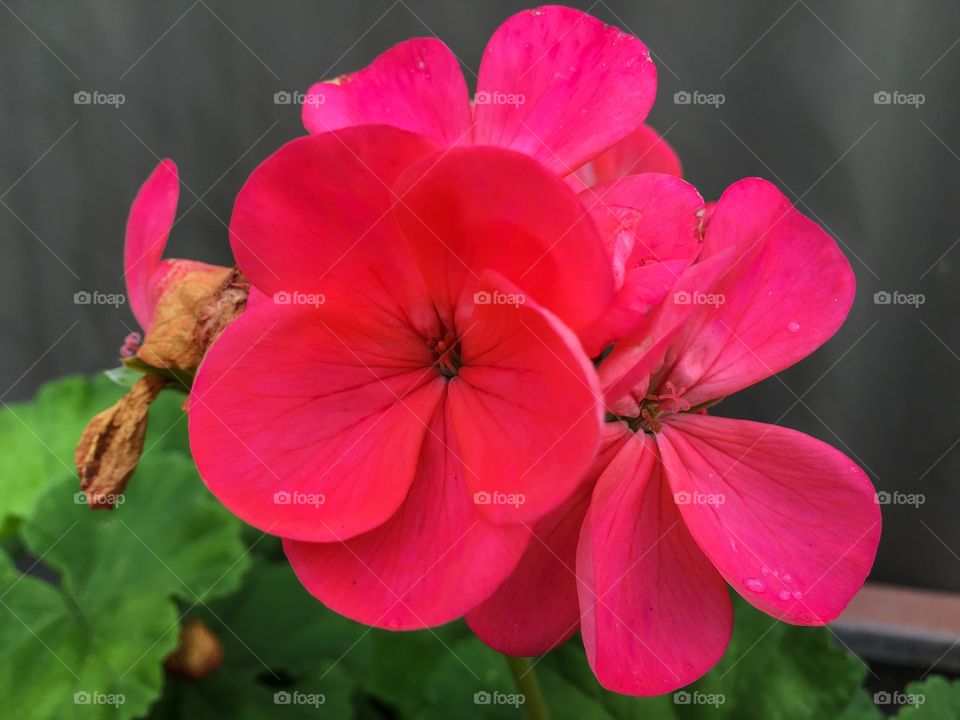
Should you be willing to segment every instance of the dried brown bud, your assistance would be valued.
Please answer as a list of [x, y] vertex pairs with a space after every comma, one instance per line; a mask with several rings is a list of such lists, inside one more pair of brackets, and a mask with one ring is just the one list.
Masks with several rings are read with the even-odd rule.
[[209, 346], [224, 328], [244, 310], [250, 284], [236, 268], [216, 268], [189, 272], [174, 281], [163, 293], [158, 300], [153, 321], [148, 334], [136, 355], [139, 360], [154, 368], [192, 370], [198, 366]]
[[164, 378], [153, 375], [143, 375], [126, 395], [109, 408], [96, 415], [89, 423], [83, 433], [75, 453], [75, 461], [82, 488], [86, 493], [89, 506], [95, 509], [115, 507], [141, 457], [147, 425], [147, 415], [150, 403], [154, 400], [167, 382]]
[[170, 672], [193, 679], [200, 679], [207, 676], [221, 665], [223, 658], [223, 646], [218, 637], [199, 619], [192, 619], [180, 632], [178, 647], [165, 661], [165, 665]]

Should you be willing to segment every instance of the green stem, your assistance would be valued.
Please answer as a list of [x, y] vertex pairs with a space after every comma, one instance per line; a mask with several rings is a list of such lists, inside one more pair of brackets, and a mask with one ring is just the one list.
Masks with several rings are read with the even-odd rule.
[[550, 720], [550, 716], [539, 681], [534, 671], [534, 667], [529, 658], [524, 658], [504, 655], [518, 690], [525, 698], [524, 705], [527, 716], [530, 720]]

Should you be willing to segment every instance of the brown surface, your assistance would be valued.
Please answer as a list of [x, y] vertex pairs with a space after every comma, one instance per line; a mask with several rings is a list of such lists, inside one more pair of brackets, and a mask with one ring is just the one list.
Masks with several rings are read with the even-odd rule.
[[863, 588], [836, 622], [836, 624], [857, 627], [882, 626], [901, 633], [960, 637], [960, 595], [936, 591], [924, 590], [899, 586], [870, 583]]

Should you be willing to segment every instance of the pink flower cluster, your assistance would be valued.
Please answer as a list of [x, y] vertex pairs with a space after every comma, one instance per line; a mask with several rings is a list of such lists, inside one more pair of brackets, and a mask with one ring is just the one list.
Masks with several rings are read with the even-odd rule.
[[[754, 177], [734, 183], [710, 206], [681, 176], [678, 158], [644, 122], [655, 98], [657, 70], [641, 41], [572, 8], [544, 7], [511, 17], [494, 33], [483, 56], [473, 101], [454, 55], [438, 39], [411, 39], [382, 54], [367, 69], [312, 87], [302, 113], [310, 135], [288, 143], [255, 170], [237, 197], [229, 232], [237, 264], [253, 285], [248, 308], [216, 341], [199, 368], [188, 406], [192, 451], [207, 487], [238, 517], [284, 540], [286, 555], [304, 586], [328, 607], [362, 623], [395, 630], [430, 627], [464, 616], [475, 633], [493, 648], [515, 656], [545, 653], [580, 630], [590, 664], [604, 687], [638, 696], [668, 692], [698, 678], [720, 658], [730, 638], [733, 616], [728, 586], [769, 615], [797, 625], [821, 625], [836, 617], [865, 580], [879, 543], [880, 517], [870, 480], [856, 464], [829, 445], [790, 429], [713, 415], [713, 404], [796, 363], [824, 343], [842, 324], [854, 297], [854, 276], [834, 241], [769, 183]], [[170, 230], [177, 178], [169, 165], [148, 180], [132, 216], [127, 244]], [[130, 296], [144, 328], [162, 242], [137, 274], [148, 285]]]

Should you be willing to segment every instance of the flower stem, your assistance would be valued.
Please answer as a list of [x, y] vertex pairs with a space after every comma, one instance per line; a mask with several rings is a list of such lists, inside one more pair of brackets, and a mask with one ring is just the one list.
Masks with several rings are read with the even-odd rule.
[[504, 655], [518, 691], [525, 697], [524, 705], [527, 716], [530, 720], [550, 720], [550, 716], [539, 681], [535, 673], [533, 665], [529, 658], [524, 658]]

